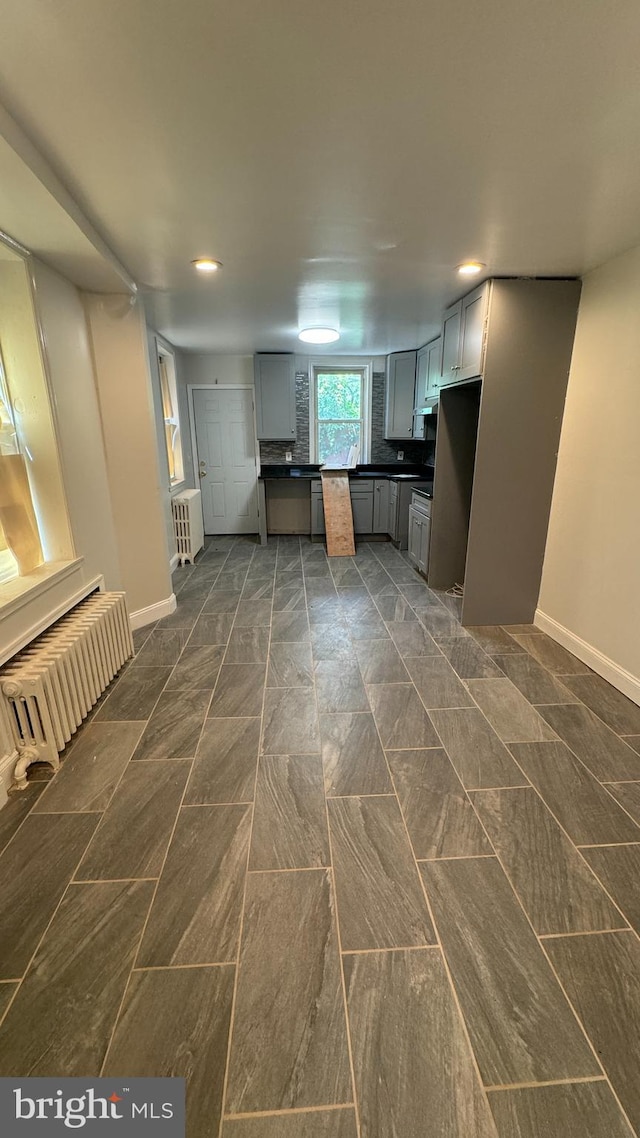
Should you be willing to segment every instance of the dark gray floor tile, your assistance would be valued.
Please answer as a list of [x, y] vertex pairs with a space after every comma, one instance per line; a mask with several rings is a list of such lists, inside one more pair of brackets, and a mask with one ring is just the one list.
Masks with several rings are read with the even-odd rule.
[[600, 781], [640, 779], [640, 756], [588, 709], [580, 704], [561, 706], [540, 706], [539, 711], [557, 734]]
[[320, 749], [317, 711], [315, 695], [312, 689], [297, 688], [266, 689], [264, 706], [262, 750], [264, 754], [296, 754], [319, 753]]
[[244, 805], [184, 807], [180, 812], [137, 959], [137, 966], [162, 966], [186, 964], [208, 964], [235, 961], [238, 946], [243, 890], [248, 850], [251, 808]]
[[311, 687], [313, 683], [313, 668], [310, 644], [285, 643], [271, 644], [269, 655], [269, 664], [267, 674], [267, 687]]
[[151, 899], [154, 885], [150, 882], [121, 882], [71, 885], [68, 890], [0, 1029], [0, 1075], [11, 1076], [97, 1076], [104, 1058]]
[[188, 643], [190, 647], [201, 645], [225, 645], [228, 640], [234, 620], [233, 614], [227, 613], [202, 614], [195, 624]]
[[214, 588], [211, 592], [205, 603], [202, 611], [204, 615], [221, 614], [225, 613], [234, 614], [240, 599], [241, 594], [239, 590], [227, 590]]
[[223, 1125], [222, 1138], [357, 1138], [357, 1133], [354, 1109], [346, 1107], [341, 1109], [310, 1111], [278, 1115], [249, 1117], [226, 1120]]
[[103, 1071], [104, 1077], [183, 1077], [187, 1084], [186, 1113], [188, 1138], [208, 1138], [217, 1132], [221, 1113], [234, 980], [234, 967], [230, 965], [214, 968], [186, 968], [133, 973]]
[[[638, 891], [638, 881], [640, 877], [640, 845], [619, 845], [588, 848], [583, 851], [587, 861], [636, 932], [640, 934], [640, 897]], [[618, 928], [623, 927], [623, 922], [619, 922]]]
[[[133, 667], [144, 666], [151, 667], [167, 665], [174, 665], [177, 661], [188, 638], [189, 634], [187, 629], [192, 626], [188, 624], [187, 628], [177, 628], [169, 630], [162, 628], [157, 628], [149, 637], [133, 662]], [[194, 623], [197, 615], [195, 612], [193, 619]]]
[[314, 660], [355, 659], [354, 646], [345, 623], [339, 621], [338, 623], [313, 625], [311, 629], [311, 645]]
[[409, 675], [394, 643], [390, 639], [381, 641], [362, 641], [356, 642], [355, 649], [363, 680], [367, 684], [403, 682], [409, 682]]
[[241, 591], [247, 576], [247, 570], [246, 566], [235, 568], [228, 567], [225, 565], [220, 573], [213, 586], [214, 591], [221, 592]]
[[533, 707], [507, 678], [472, 680], [466, 681], [469, 691], [499, 736], [506, 742], [551, 740], [556, 738], [555, 733]]
[[640, 755], [640, 735], [628, 735], [624, 737], [624, 741], [634, 750]]
[[367, 691], [382, 744], [385, 749], [416, 749], [439, 746], [439, 741], [437, 735], [412, 683], [368, 686]]
[[463, 679], [500, 677], [503, 673], [501, 669], [480, 646], [472, 637], [458, 637], [439, 637], [438, 642], [438, 647], [450, 663], [457, 675]]
[[[394, 582], [398, 584], [401, 592], [403, 592], [403, 586], [407, 585], [420, 584], [420, 579], [418, 573], [407, 563], [389, 566], [388, 572]], [[424, 585], [420, 587], [424, 590]]]
[[242, 590], [241, 599], [241, 603], [250, 600], [256, 600], [273, 601], [275, 569], [269, 576], [263, 577], [252, 577], [250, 570]]
[[481, 858], [420, 863], [442, 945], [449, 966], [483, 1081], [487, 1085], [567, 1079], [600, 1074], [599, 1067], [581, 1032], [550, 967], [497, 859]]
[[625, 924], [621, 914], [611, 902], [572, 843], [564, 834], [533, 788], [479, 792], [472, 795], [472, 800], [506, 872], [537, 934], [578, 932], [620, 928]]
[[532, 624], [514, 624], [502, 626], [505, 632], [514, 638], [517, 635], [542, 634], [541, 630]]
[[9, 982], [5, 981], [0, 983], [0, 1022], [5, 1014], [14, 995], [18, 987], [18, 982]]
[[522, 653], [522, 648], [501, 626], [492, 625], [488, 626], [469, 626], [466, 631], [471, 635], [484, 651], [491, 655], [495, 654]]
[[518, 763], [569, 836], [577, 844], [603, 844], [640, 841], [640, 829], [590, 773], [561, 742], [540, 744], [513, 744], [511, 749]]
[[210, 691], [192, 690], [178, 693], [166, 692], [161, 696], [133, 755], [133, 761], [137, 760], [191, 758], [195, 755], [198, 742], [211, 696]]
[[408, 582], [402, 581], [399, 585], [400, 593], [406, 597], [413, 608], [417, 605], [422, 608], [431, 607], [438, 609], [442, 608], [441, 604], [437, 596], [433, 591], [429, 589], [425, 582], [412, 568], [410, 571], [410, 578]]
[[291, 568], [282, 569], [278, 566], [276, 570], [275, 579], [275, 585], [276, 589], [290, 587], [302, 587], [304, 581], [301, 562], [294, 559], [291, 563]]
[[308, 605], [308, 618], [310, 625], [314, 625], [330, 623], [341, 622], [347, 615], [344, 611], [339, 601], [332, 597], [316, 600], [309, 598]]
[[519, 786], [528, 781], [519, 768], [482, 713], [476, 708], [433, 710], [429, 716], [466, 790], [479, 788]]
[[303, 611], [273, 613], [271, 625], [271, 643], [291, 642], [298, 643], [309, 643], [309, 625], [307, 614]]
[[344, 951], [380, 948], [408, 947], [435, 943], [435, 936], [395, 795], [372, 797], [327, 799], [342, 947]]
[[629, 782], [627, 783], [608, 783], [606, 788], [640, 827], [640, 782]]
[[528, 653], [517, 654], [495, 655], [494, 659], [500, 668], [530, 703], [535, 704], [573, 704], [579, 702], [570, 690]]
[[347, 622], [350, 635], [354, 641], [378, 640], [388, 639], [389, 635], [386, 625], [376, 611], [375, 616], [370, 616], [364, 615], [360, 616], [347, 614]]
[[450, 613], [455, 616], [457, 620], [461, 621], [462, 615], [463, 597], [441, 590], [434, 590], [437, 597]]
[[265, 664], [248, 664], [230, 665], [222, 664], [219, 676], [208, 713], [209, 718], [216, 717], [253, 717], [260, 716], [262, 712], [266, 668]]
[[325, 869], [300, 872], [249, 875], [228, 1075], [226, 1110], [229, 1114], [353, 1102], [338, 951], [329, 874]]
[[253, 801], [261, 723], [260, 718], [217, 718], [206, 720], [200, 740], [184, 800], [186, 804], [195, 805]]
[[638, 1056], [640, 1052], [640, 943], [632, 931], [589, 936], [555, 938], [544, 943], [565, 990], [595, 1049], [617, 1095], [633, 1127], [640, 1128], [640, 1082], [638, 1078]]
[[389, 772], [372, 715], [368, 713], [320, 715], [321, 744], [326, 793], [330, 796], [381, 794], [393, 793]]
[[571, 676], [566, 678], [565, 682], [572, 692], [615, 732], [620, 735], [630, 735], [640, 732], [640, 707], [634, 703], [600, 676], [593, 674]]
[[268, 627], [271, 621], [272, 601], [270, 598], [267, 600], [240, 600], [236, 613], [235, 622], [235, 627], [247, 627], [252, 628], [257, 626]]
[[603, 1081], [516, 1089], [490, 1093], [488, 1097], [499, 1138], [568, 1138], [633, 1138], [633, 1132], [624, 1117], [607, 1083]]
[[412, 680], [426, 709], [473, 707], [473, 701], [468, 691], [456, 675], [448, 660], [443, 656], [427, 656], [418, 658], [407, 658], [406, 664]]
[[378, 612], [370, 593], [361, 579], [359, 584], [355, 587], [338, 587], [337, 592], [341, 605], [346, 614], [353, 616], [373, 615], [378, 617]]
[[216, 682], [225, 652], [225, 645], [204, 645], [185, 648], [166, 685], [166, 691], [180, 691], [197, 689], [212, 691]]
[[513, 638], [519, 646], [527, 651], [545, 667], [555, 675], [567, 675], [591, 672], [589, 668], [555, 641], [545, 634], [538, 633], [531, 635], [514, 633]]
[[428, 859], [444, 857], [467, 857], [493, 853], [491, 846], [451, 763], [443, 749], [427, 749], [423, 750], [387, 751], [387, 757], [416, 859]]
[[363, 580], [357, 567], [350, 559], [343, 558], [337, 559], [332, 560], [330, 567], [331, 574], [335, 584], [339, 587], [359, 587], [363, 585]]
[[264, 755], [260, 760], [258, 771], [249, 866], [251, 870], [295, 869], [330, 865], [326, 813], [321, 759], [319, 755]]
[[467, 634], [458, 621], [440, 602], [434, 603], [424, 606], [412, 600], [412, 605], [421, 624], [431, 636], [437, 638], [441, 636], [447, 638], [458, 636], [466, 636]]
[[270, 632], [268, 627], [257, 627], [248, 628], [235, 626], [231, 633], [224, 658], [226, 664], [249, 663], [266, 663], [268, 655]]
[[346, 986], [354, 1069], [362, 1132], [369, 1138], [383, 1138], [432, 1134], [436, 1138], [495, 1138], [494, 1126], [439, 951], [426, 950], [371, 953], [344, 957]]
[[357, 660], [344, 660], [324, 660], [316, 662], [314, 666], [314, 674], [319, 712], [324, 714], [369, 711], [369, 704]]
[[[136, 653], [140, 650], [156, 626], [157, 622], [155, 622], [135, 630], [133, 630], [132, 634], [134, 649]], [[176, 593], [179, 590], [175, 589]]]
[[25, 790], [10, 794], [7, 802], [0, 812], [0, 853], [13, 837], [37, 802], [45, 787], [45, 782], [28, 782]]
[[[201, 611], [207, 592], [207, 587], [190, 593], [178, 594], [176, 608], [173, 613], [163, 618], [157, 623], [155, 632], [162, 632], [166, 633], [170, 630], [179, 630], [182, 634], [182, 640], [186, 640]], [[150, 660], [149, 663], [169, 663], [174, 662], [169, 654], [169, 644], [167, 643], [166, 650], [169, 658], [164, 660], [160, 659]], [[145, 651], [151, 638], [145, 644]], [[156, 647], [161, 648], [160, 641]]]
[[128, 669], [118, 680], [95, 716], [96, 722], [117, 721], [142, 721], [148, 719], [172, 671], [171, 666]]
[[327, 600], [338, 601], [338, 595], [336, 587], [331, 576], [327, 575], [326, 577], [314, 578], [305, 578], [305, 585], [307, 602], [311, 605], [315, 606]]
[[376, 596], [375, 601], [376, 606], [384, 620], [395, 624], [404, 622], [417, 623], [417, 618], [407, 599], [401, 594], [395, 595], [382, 595]]
[[58, 772], [34, 807], [34, 812], [50, 812], [103, 811], [107, 806], [144, 730], [144, 723], [121, 722], [93, 722], [86, 725], [76, 743], [72, 745]]
[[299, 585], [280, 585], [276, 587], [273, 600], [273, 612], [302, 610], [306, 608], [306, 598], [302, 580]]
[[152, 763], [131, 764], [126, 771], [75, 874], [77, 880], [110, 880], [158, 877], [170, 838], [191, 766], [190, 762], [161, 761]]
[[99, 816], [86, 814], [57, 814], [53, 815], [32, 815], [27, 818], [0, 858], [0, 979], [13, 979], [22, 976], [39, 941], [98, 824]]
[[387, 620], [387, 626], [397, 650], [404, 657], [411, 655], [440, 655], [441, 653], [433, 637], [429, 635], [416, 618], [415, 622], [408, 620]]

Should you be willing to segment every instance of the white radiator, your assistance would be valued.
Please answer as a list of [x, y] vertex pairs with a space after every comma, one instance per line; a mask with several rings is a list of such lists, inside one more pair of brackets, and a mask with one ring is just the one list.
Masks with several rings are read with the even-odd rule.
[[14, 772], [15, 785], [21, 790], [27, 786], [26, 771], [31, 762], [46, 761], [56, 770], [59, 765], [59, 754], [126, 660], [133, 655], [133, 644], [124, 593], [95, 593], [84, 600], [36, 639], [6, 665], [0, 673], [0, 688], [19, 757]]
[[182, 565], [189, 560], [193, 565], [197, 553], [204, 547], [204, 530], [200, 490], [193, 489], [184, 491], [172, 498], [172, 505], [177, 552]]

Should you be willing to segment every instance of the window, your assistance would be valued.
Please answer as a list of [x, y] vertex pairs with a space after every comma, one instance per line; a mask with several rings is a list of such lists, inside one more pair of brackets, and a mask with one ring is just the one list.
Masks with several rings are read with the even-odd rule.
[[[17, 576], [19, 572], [18, 561], [13, 550], [24, 545], [25, 538], [32, 541], [34, 535], [25, 534], [18, 513], [31, 515], [25, 521], [30, 530], [35, 523], [30, 492], [23, 466], [17, 432], [2, 357], [0, 352], [0, 584]], [[42, 560], [41, 551], [37, 550], [36, 564]]]
[[313, 379], [311, 404], [312, 418], [312, 436], [313, 457], [316, 462], [336, 465], [347, 463], [352, 447], [358, 447], [359, 461], [368, 461], [369, 367], [346, 367], [327, 365], [317, 365], [312, 368]]
[[158, 361], [164, 425], [164, 434], [171, 488], [184, 481], [184, 476], [176, 377], [175, 361], [173, 355], [158, 344]]

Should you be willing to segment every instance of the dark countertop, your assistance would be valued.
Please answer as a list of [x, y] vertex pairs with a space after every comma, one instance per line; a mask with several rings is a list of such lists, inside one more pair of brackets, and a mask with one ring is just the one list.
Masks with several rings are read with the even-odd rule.
[[[349, 480], [373, 478], [408, 481], [414, 480], [433, 481], [433, 466], [419, 466], [407, 463], [395, 464], [363, 464], [348, 470]], [[320, 478], [320, 465], [287, 463], [274, 465], [262, 464], [259, 478], [264, 481], [268, 480], [291, 479], [312, 480]]]

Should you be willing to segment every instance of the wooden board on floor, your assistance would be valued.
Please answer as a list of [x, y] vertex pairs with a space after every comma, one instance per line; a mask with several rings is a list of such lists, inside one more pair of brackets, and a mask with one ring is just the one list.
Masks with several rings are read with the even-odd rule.
[[321, 474], [327, 550], [328, 556], [355, 556], [355, 544], [348, 472], [344, 470], [322, 470]]

